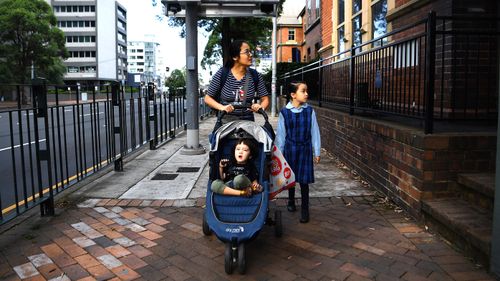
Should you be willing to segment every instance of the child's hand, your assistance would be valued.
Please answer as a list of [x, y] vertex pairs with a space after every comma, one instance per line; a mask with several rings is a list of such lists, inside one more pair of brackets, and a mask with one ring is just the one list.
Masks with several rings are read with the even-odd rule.
[[252, 188], [250, 187], [248, 187], [246, 188], [242, 190], [241, 189], [240, 196], [243, 196], [248, 197], [252, 195]]
[[219, 166], [222, 168], [226, 167], [229, 162], [229, 159], [221, 159], [220, 162]]
[[315, 158], [314, 156], [314, 161], [317, 165], [320, 161], [320, 156], [316, 156]]
[[258, 193], [262, 192], [262, 187], [258, 182], [254, 182], [251, 184], [251, 188], [253, 192]]

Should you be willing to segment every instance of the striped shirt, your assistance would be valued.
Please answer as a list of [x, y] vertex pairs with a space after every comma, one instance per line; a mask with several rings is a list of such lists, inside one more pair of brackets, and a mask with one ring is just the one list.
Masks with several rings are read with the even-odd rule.
[[[220, 84], [222, 76], [222, 68], [220, 68], [212, 78], [208, 90], [208, 95], [220, 103], [226, 105], [239, 100], [239, 91], [243, 89], [245, 79], [248, 79], [248, 92], [246, 96], [246, 100], [247, 104], [251, 104], [254, 98], [260, 99], [261, 97], [269, 95], [267, 91], [261, 74], [257, 72], [258, 80], [257, 92], [255, 91], [255, 87], [251, 73], [248, 70], [245, 75], [241, 80], [237, 80], [230, 70], [227, 77], [227, 78], [219, 96], [217, 92], [220, 87]], [[253, 120], [253, 112], [243, 109], [243, 110], [234, 110], [234, 115], [238, 115], [242, 119]]]

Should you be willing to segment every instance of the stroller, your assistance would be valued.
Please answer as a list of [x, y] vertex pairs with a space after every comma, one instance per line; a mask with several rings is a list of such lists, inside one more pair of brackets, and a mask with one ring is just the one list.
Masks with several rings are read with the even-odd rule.
[[[210, 139], [211, 147], [209, 156], [210, 176], [207, 188], [205, 212], [203, 218], [203, 234], [208, 235], [215, 234], [219, 240], [225, 243], [224, 263], [226, 273], [231, 274], [235, 265], [240, 274], [244, 274], [246, 269], [245, 250], [245, 244], [256, 237], [264, 224], [274, 225], [275, 237], [281, 237], [283, 230], [280, 210], [276, 210], [274, 214], [274, 220], [269, 217], [269, 179], [268, 164], [271, 160], [272, 141], [274, 137], [274, 132], [268, 121], [268, 117], [264, 110], [258, 111], [265, 118], [265, 123], [262, 127], [251, 121], [233, 121], [222, 125], [222, 119], [226, 112], [219, 112], [216, 124]], [[257, 149], [253, 159], [259, 175], [259, 182], [263, 186], [263, 191], [248, 197], [233, 196], [217, 194], [211, 191], [211, 184], [219, 175], [218, 162], [232, 153], [231, 149], [236, 140], [242, 138], [252, 139]]]

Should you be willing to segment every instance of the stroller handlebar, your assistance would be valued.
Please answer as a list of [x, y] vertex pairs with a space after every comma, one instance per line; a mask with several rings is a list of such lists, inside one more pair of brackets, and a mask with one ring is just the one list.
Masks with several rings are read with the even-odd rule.
[[[231, 103], [232, 106], [236, 109], [251, 109], [251, 105], [239, 103]], [[217, 121], [220, 122], [218, 121], [222, 122], [222, 118], [227, 114], [229, 114], [224, 110], [219, 110], [217, 116]], [[260, 108], [257, 112], [263, 116], [266, 122], [268, 122], [268, 116], [264, 109]]]

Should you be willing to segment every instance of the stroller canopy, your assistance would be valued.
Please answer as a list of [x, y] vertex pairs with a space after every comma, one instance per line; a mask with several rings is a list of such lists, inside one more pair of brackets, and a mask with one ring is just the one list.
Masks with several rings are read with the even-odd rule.
[[218, 151], [219, 140], [220, 140], [232, 133], [240, 130], [243, 130], [249, 134], [257, 141], [263, 144], [264, 152], [270, 152], [272, 148], [272, 140], [269, 136], [265, 129], [253, 121], [248, 121], [241, 120], [237, 121], [233, 121], [225, 124], [216, 130], [215, 134], [212, 135], [211, 146], [211, 151]]

